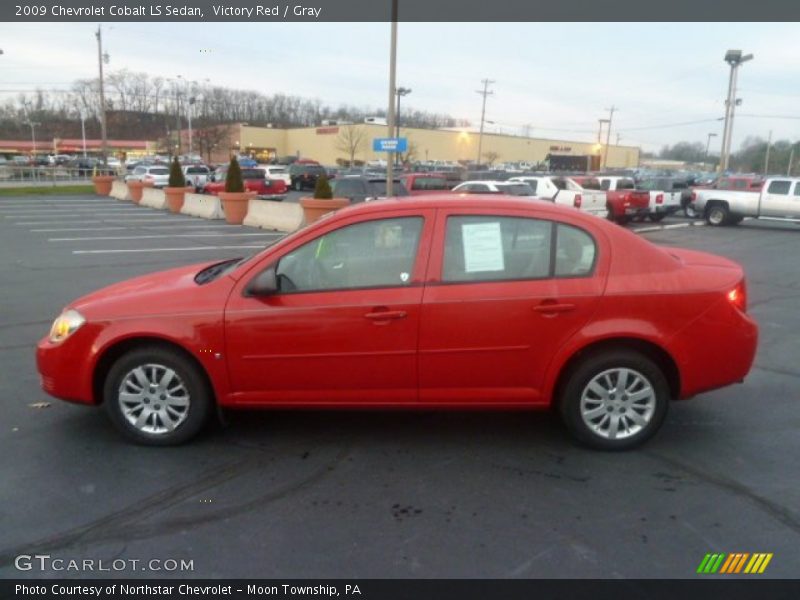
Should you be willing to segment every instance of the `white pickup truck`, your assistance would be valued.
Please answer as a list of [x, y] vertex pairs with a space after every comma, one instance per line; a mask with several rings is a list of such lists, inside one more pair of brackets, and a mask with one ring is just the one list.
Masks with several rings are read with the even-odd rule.
[[569, 177], [557, 176], [519, 176], [510, 178], [509, 182], [523, 182], [529, 184], [537, 197], [552, 201], [556, 204], [570, 206], [605, 219], [608, 215], [606, 192], [602, 190], [594, 190], [586, 189]]
[[637, 183], [636, 190], [648, 191], [650, 195], [650, 203], [647, 215], [649, 219], [656, 222], [661, 220], [670, 214], [674, 213], [681, 209], [681, 197], [683, 192], [688, 189], [688, 183], [684, 180], [665, 177], [642, 180]]
[[697, 213], [703, 215], [709, 225], [716, 226], [738, 224], [744, 217], [800, 223], [800, 178], [768, 178], [760, 191], [738, 191], [707, 189], [697, 189], [692, 202]]

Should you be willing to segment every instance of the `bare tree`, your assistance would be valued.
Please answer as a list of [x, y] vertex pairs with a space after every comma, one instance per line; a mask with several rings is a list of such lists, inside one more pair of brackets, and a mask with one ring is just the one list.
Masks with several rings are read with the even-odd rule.
[[484, 157], [489, 165], [491, 165], [501, 156], [496, 152], [492, 151], [488, 151], [483, 154]]
[[362, 148], [366, 135], [366, 131], [363, 127], [352, 124], [348, 124], [340, 127], [336, 142], [336, 149], [345, 152], [349, 155], [349, 162], [348, 166], [352, 166], [355, 159], [355, 154]]

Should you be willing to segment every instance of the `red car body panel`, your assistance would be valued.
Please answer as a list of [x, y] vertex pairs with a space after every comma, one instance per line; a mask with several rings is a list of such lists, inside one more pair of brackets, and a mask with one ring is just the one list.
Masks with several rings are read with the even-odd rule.
[[[133, 339], [163, 340], [184, 349], [205, 369], [220, 405], [250, 407], [388, 407], [392, 406], [529, 408], [550, 406], [558, 380], [571, 358], [589, 346], [611, 340], [636, 340], [657, 347], [675, 366], [679, 376], [674, 395], [681, 398], [742, 380], [752, 365], [757, 342], [757, 325], [727, 297], [732, 290], [743, 285], [743, 269], [729, 260], [704, 253], [658, 247], [617, 226], [574, 209], [496, 195], [446, 195], [378, 201], [346, 208], [264, 250], [227, 274], [200, 286], [193, 277], [204, 265], [196, 265], [140, 277], [97, 291], [68, 305], [82, 313], [88, 322], [65, 341], [55, 345], [45, 336], [36, 350], [44, 390], [57, 397], [89, 404], [101, 401], [92, 385], [106, 353]], [[442, 283], [441, 271], [447, 215], [480, 214], [535, 217], [580, 227], [596, 239], [597, 259], [591, 276], [512, 281]], [[388, 288], [311, 292], [254, 297], [244, 293], [251, 280], [285, 253], [329, 231], [355, 222], [406, 215], [425, 219], [409, 285]], [[569, 312], [547, 311], [551, 303], [573, 305]], [[380, 311], [406, 318], [374, 318]]]
[[[244, 179], [243, 181], [246, 192], [254, 192], [260, 196], [281, 195], [285, 195], [288, 190], [285, 182], [281, 179]], [[205, 185], [203, 189], [205, 193], [216, 195], [225, 190], [225, 182], [221, 181], [217, 182], [210, 182]]]
[[[650, 195], [648, 191], [644, 191], [632, 189], [624, 190], [606, 190], [607, 203], [611, 216], [616, 220], [621, 220], [628, 216], [647, 213], [650, 209]], [[591, 177], [584, 177], [578, 176], [571, 178], [582, 186], [589, 180], [594, 180], [597, 178]]]

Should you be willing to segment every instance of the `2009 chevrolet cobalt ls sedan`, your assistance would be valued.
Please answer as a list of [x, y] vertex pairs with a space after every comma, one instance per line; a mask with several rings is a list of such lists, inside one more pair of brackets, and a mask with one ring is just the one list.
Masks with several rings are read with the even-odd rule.
[[37, 360], [44, 390], [62, 399], [105, 407], [118, 429], [137, 442], [158, 445], [178, 444], [194, 437], [219, 406], [226, 408], [313, 407], [539, 409], [558, 407], [570, 431], [583, 443], [602, 449], [629, 449], [653, 435], [663, 422], [670, 401], [744, 380], [752, 364], [757, 342], [757, 326], [746, 313], [746, 291], [743, 270], [734, 262], [706, 253], [657, 246], [613, 224], [573, 209], [513, 197], [441, 195], [375, 202], [344, 209], [249, 258], [179, 268], [125, 281], [79, 299], [67, 306], [38, 346]]

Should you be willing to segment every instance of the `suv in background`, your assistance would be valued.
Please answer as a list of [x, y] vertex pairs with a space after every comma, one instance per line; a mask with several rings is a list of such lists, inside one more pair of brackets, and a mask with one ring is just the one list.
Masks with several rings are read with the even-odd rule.
[[320, 175], [326, 175], [326, 171], [324, 167], [318, 164], [305, 164], [296, 162], [289, 166], [289, 174], [292, 188], [297, 191], [301, 191], [304, 189], [313, 189], [316, 185], [317, 180]]
[[211, 171], [206, 165], [197, 165], [193, 164], [181, 166], [187, 185], [192, 185], [197, 192], [201, 191], [208, 182]]

